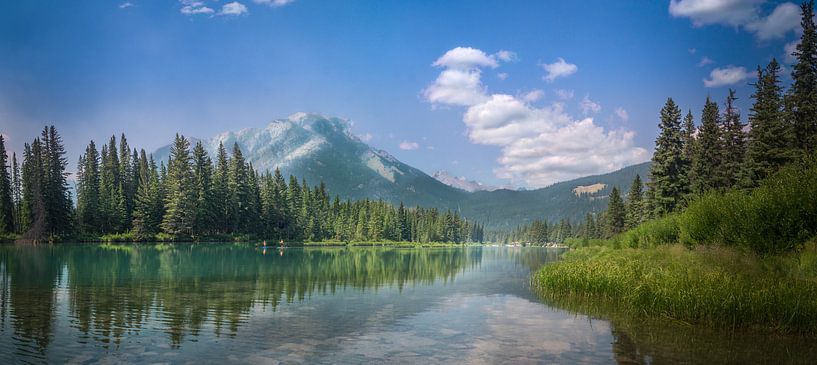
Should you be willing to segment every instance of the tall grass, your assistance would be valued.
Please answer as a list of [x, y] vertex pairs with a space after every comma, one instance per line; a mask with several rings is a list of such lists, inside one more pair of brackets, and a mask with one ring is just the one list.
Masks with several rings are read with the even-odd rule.
[[611, 301], [632, 314], [665, 317], [692, 324], [707, 324], [728, 328], [751, 327], [764, 327], [776, 332], [802, 332], [817, 333], [817, 251], [813, 247], [800, 253], [765, 257], [734, 249], [717, 246], [699, 247], [691, 250], [679, 245], [669, 245], [652, 249], [612, 249], [605, 247], [581, 248], [565, 254], [564, 260], [543, 267], [533, 278], [544, 293], [552, 295], [584, 297]]

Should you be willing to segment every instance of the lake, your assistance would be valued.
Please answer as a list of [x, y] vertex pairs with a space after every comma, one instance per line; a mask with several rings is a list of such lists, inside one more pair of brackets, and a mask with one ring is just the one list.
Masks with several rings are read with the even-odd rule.
[[753, 333], [725, 333], [673, 322], [621, 317], [602, 306], [541, 298], [530, 286], [530, 271], [557, 259], [562, 250], [541, 248], [485, 247], [404, 249], [390, 248], [294, 248], [263, 250], [248, 244], [165, 244], [132, 246], [63, 244], [48, 246], [0, 245], [0, 363], [289, 363], [588, 363], [815, 363], [817, 356], [813, 339]]

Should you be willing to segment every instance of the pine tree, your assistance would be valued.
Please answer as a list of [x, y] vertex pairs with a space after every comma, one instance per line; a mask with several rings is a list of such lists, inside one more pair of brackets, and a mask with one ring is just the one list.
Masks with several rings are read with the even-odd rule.
[[626, 209], [625, 228], [631, 229], [640, 224], [643, 220], [643, 185], [640, 176], [637, 174], [633, 181], [627, 197]]
[[191, 235], [195, 216], [195, 203], [196, 199], [193, 174], [188, 140], [183, 136], [177, 134], [174, 144], [171, 148], [169, 164], [167, 170], [167, 178], [165, 184], [167, 190], [165, 199], [166, 211], [161, 227], [164, 232], [177, 236]]
[[693, 116], [690, 109], [684, 119], [684, 123], [682, 131], [683, 139], [683, 147], [682, 151], [684, 163], [683, 171], [686, 178], [682, 180], [686, 183], [686, 191], [691, 192], [694, 185], [695, 177], [692, 169], [696, 145], [696, 129]]
[[784, 116], [783, 93], [779, 78], [780, 65], [773, 59], [764, 69], [758, 68], [758, 79], [753, 97], [755, 101], [751, 109], [749, 120], [750, 126], [746, 168], [744, 172], [743, 186], [756, 186], [759, 181], [769, 176], [794, 158], [791, 148], [792, 142], [792, 131]]
[[736, 98], [734, 89], [729, 89], [729, 93], [726, 100], [725, 109], [722, 120], [723, 125], [722, 132], [723, 161], [720, 170], [722, 176], [721, 180], [724, 187], [730, 187], [734, 186], [738, 183], [742, 173], [746, 152], [747, 136], [740, 118], [740, 113], [734, 103]]
[[2, 134], [0, 134], [0, 234], [5, 233], [12, 233], [14, 230], [14, 211], [12, 182], [11, 175], [9, 171], [8, 160], [8, 156], [6, 151], [4, 138]]
[[243, 155], [237, 143], [233, 145], [232, 157], [230, 164], [228, 180], [229, 192], [230, 217], [232, 218], [231, 227], [231, 232], [242, 232], [248, 225], [248, 221], [250, 212], [249, 207], [250, 192], [248, 182], [248, 172]]
[[98, 232], [100, 223], [99, 217], [100, 205], [99, 195], [100, 189], [99, 166], [99, 154], [93, 140], [86, 148], [85, 154], [81, 158], [80, 166], [78, 168], [77, 184], [77, 210], [78, 228], [84, 232]]
[[226, 149], [221, 142], [217, 152], [215, 173], [213, 179], [213, 198], [214, 224], [217, 232], [224, 233], [229, 232], [231, 225], [231, 214], [232, 210], [230, 206], [229, 174], [230, 164]]
[[213, 189], [212, 185], [213, 171], [212, 163], [202, 143], [198, 141], [193, 151], [193, 174], [196, 199], [195, 204], [195, 214], [193, 227], [193, 231], [195, 235], [205, 234], [211, 232], [214, 222], [213, 210], [215, 206], [213, 196]]
[[607, 220], [607, 231], [609, 238], [623, 231], [625, 226], [625, 207], [620, 193], [618, 187], [613, 187], [609, 197], [609, 202], [606, 214]]
[[12, 153], [12, 195], [14, 207], [14, 233], [22, 233], [21, 207], [21, 203], [22, 197], [20, 169], [17, 159], [16, 153]]
[[792, 99], [792, 122], [795, 134], [794, 146], [806, 154], [814, 152], [817, 145], [817, 29], [814, 22], [814, 0], [807, 0], [801, 4], [801, 21], [802, 33], [801, 40], [793, 54], [797, 60], [793, 67], [792, 75], [793, 83], [790, 91]]
[[654, 153], [650, 170], [650, 187], [653, 192], [651, 204], [657, 215], [662, 215], [673, 211], [678, 207], [687, 191], [685, 182], [683, 150], [684, 144], [681, 128], [681, 111], [672, 99], [669, 97], [661, 112], [660, 134], [656, 141], [656, 149]]
[[723, 187], [720, 170], [723, 158], [722, 154], [723, 150], [722, 145], [720, 124], [719, 120], [720, 118], [717, 104], [713, 102], [707, 97], [702, 115], [702, 123], [699, 133], [697, 146], [693, 161], [693, 173], [696, 177], [693, 189], [694, 193], [701, 193], [711, 189]]
[[140, 167], [138, 171], [139, 181], [137, 194], [135, 195], [133, 218], [133, 231], [137, 240], [146, 240], [150, 239], [159, 233], [163, 210], [163, 195], [161, 191], [159, 176], [156, 166], [151, 155], [149, 163], [144, 150], [141, 150], [140, 159]]
[[64, 235], [72, 232], [72, 202], [67, 181], [67, 174], [65, 170], [67, 166], [67, 161], [64, 156], [65, 152], [62, 140], [54, 125], [44, 128], [42, 135], [44, 144], [42, 161], [45, 169], [42, 191], [47, 213], [46, 218], [46, 233], [51, 237]]

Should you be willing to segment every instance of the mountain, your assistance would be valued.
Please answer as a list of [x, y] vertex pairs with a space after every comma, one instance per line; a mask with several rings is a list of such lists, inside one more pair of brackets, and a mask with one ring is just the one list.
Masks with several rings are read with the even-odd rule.
[[[444, 208], [453, 207], [452, 202], [462, 199], [467, 193], [444, 184], [438, 181], [419, 170], [401, 162], [385, 151], [372, 148], [350, 132], [350, 123], [343, 119], [323, 116], [318, 114], [297, 113], [285, 119], [274, 120], [263, 128], [249, 128], [234, 132], [226, 132], [211, 138], [201, 140], [211, 156], [215, 156], [220, 142], [230, 152], [234, 143], [238, 144], [247, 161], [259, 172], [272, 171], [278, 167], [286, 177], [291, 174], [304, 179], [310, 184], [315, 185], [323, 181], [330, 193], [351, 199], [381, 199], [398, 205], [402, 200], [405, 204]], [[158, 159], [166, 161], [169, 155], [170, 146], [164, 146], [153, 155]]]
[[[317, 114], [297, 113], [288, 118], [271, 121], [265, 128], [249, 128], [234, 132], [226, 132], [208, 139], [191, 138], [193, 144], [200, 140], [211, 155], [215, 156], [220, 142], [230, 152], [234, 143], [238, 144], [247, 160], [260, 172], [271, 171], [279, 167], [285, 176], [292, 174], [314, 185], [324, 181], [329, 192], [347, 199], [381, 199], [390, 203], [458, 210], [463, 216], [484, 223], [487, 229], [508, 229], [543, 218], [553, 222], [566, 217], [577, 223], [589, 212], [599, 212], [607, 207], [607, 195], [614, 185], [626, 191], [637, 173], [646, 178], [650, 163], [639, 164], [606, 174], [585, 177], [533, 190], [491, 189], [481, 184], [441, 173], [434, 177], [401, 162], [383, 150], [372, 148], [351, 133], [349, 121]], [[165, 146], [153, 153], [157, 160], [168, 161], [170, 146]]]
[[500, 187], [486, 185], [476, 181], [468, 180], [464, 177], [457, 177], [450, 174], [445, 170], [438, 170], [431, 176], [435, 179], [449, 186], [470, 192], [481, 191], [493, 191], [501, 188], [512, 189], [510, 186]]

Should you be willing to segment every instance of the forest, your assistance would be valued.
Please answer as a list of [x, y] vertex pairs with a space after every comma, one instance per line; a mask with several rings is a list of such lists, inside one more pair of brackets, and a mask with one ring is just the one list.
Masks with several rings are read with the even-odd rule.
[[155, 241], [258, 240], [362, 242], [442, 242], [449, 243], [482, 242], [484, 234], [482, 225], [466, 220], [454, 212], [418, 207], [396, 207], [381, 201], [351, 201], [329, 196], [323, 184], [311, 186], [293, 176], [286, 180], [279, 171], [259, 173], [244, 158], [238, 144], [234, 145], [230, 155], [222, 144], [213, 162], [200, 142], [191, 149], [189, 139], [176, 135], [168, 162], [157, 162], [143, 150], [131, 150], [124, 133], [118, 142], [114, 136], [99, 149], [92, 140], [78, 160], [76, 178], [76, 205], [72, 199], [66, 172], [65, 148], [55, 126], [44, 127], [41, 136], [25, 144], [21, 162], [14, 153], [9, 164], [3, 138], [0, 134], [0, 208], [0, 236], [10, 240], [19, 237], [28, 241], [57, 241], [71, 239], [86, 241]]

